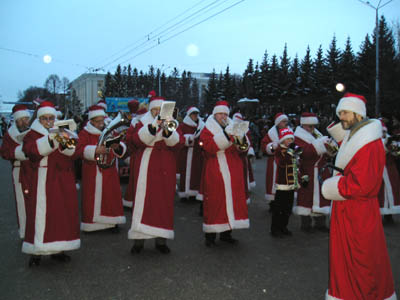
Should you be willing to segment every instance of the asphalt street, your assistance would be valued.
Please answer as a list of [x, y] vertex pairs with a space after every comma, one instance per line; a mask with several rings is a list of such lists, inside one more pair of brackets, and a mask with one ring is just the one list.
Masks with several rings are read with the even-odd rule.
[[[16, 217], [11, 180], [11, 168], [9, 162], [0, 159], [0, 299], [110, 299], [222, 299], [324, 299], [328, 278], [328, 247], [329, 235], [325, 233], [306, 234], [300, 231], [300, 219], [296, 216], [291, 217], [289, 229], [293, 231], [293, 238], [275, 239], [270, 236], [268, 230], [271, 217], [264, 199], [265, 159], [255, 161], [255, 173], [257, 185], [252, 193], [249, 207], [250, 229], [234, 231], [233, 236], [241, 241], [236, 245], [231, 245], [218, 241], [218, 247], [208, 248], [204, 245], [204, 237], [202, 231], [202, 218], [198, 216], [198, 203], [183, 203], [175, 198], [175, 240], [167, 242], [173, 252], [165, 256], [155, 250], [153, 241], [147, 241], [143, 253], [133, 255], [129, 252], [133, 242], [127, 239], [127, 232], [130, 225], [131, 211], [126, 209], [127, 224], [123, 225], [119, 233], [106, 231], [81, 234], [81, 249], [69, 252], [73, 260], [68, 263], [57, 262], [47, 257], [43, 258], [40, 266], [28, 268], [28, 255], [21, 253], [21, 242], [17, 234]], [[397, 295], [400, 295], [400, 216], [395, 216], [396, 226], [384, 227], [394, 276]]]

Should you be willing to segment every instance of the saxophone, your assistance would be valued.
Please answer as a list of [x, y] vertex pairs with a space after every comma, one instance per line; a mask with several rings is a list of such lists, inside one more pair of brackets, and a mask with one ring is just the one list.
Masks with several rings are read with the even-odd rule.
[[[120, 111], [116, 117], [107, 125], [100, 136], [98, 141], [97, 146], [104, 145], [107, 149], [107, 154], [96, 154], [95, 157], [98, 167], [103, 169], [110, 168], [113, 164], [115, 160], [115, 156], [110, 154], [110, 149], [109, 145], [113, 142], [117, 141], [118, 142], [125, 136], [127, 129], [130, 125], [131, 119], [131, 115], [125, 112]], [[114, 132], [122, 126], [128, 127], [126, 129], [121, 131], [117, 136], [113, 136]]]

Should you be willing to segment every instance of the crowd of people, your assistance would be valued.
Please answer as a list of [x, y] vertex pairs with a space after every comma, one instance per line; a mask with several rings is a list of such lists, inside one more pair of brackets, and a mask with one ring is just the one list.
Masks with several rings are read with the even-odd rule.
[[[57, 122], [57, 112], [53, 102], [43, 101], [36, 109], [35, 116], [31, 118], [27, 106], [19, 104], [13, 107], [13, 123], [4, 136], [0, 152], [3, 158], [11, 162], [20, 237], [23, 241], [22, 252], [29, 254], [29, 266], [39, 266], [43, 255], [67, 263], [72, 258], [64, 252], [80, 248], [80, 231], [110, 230], [118, 233], [118, 225], [126, 223], [123, 206], [129, 207], [133, 214], [127, 238], [133, 240], [131, 254], [136, 255], [143, 251], [145, 240], [155, 239], [155, 249], [164, 254], [171, 252], [166, 240], [174, 238], [174, 201], [176, 193], [182, 201], [195, 200], [200, 201], [205, 247], [214, 247], [218, 241], [231, 244], [238, 243], [231, 230], [250, 228], [248, 210], [250, 190], [255, 184], [252, 168], [252, 159], [266, 156], [265, 199], [270, 206], [271, 216], [270, 233], [273, 238], [279, 239], [293, 236], [288, 224], [292, 213], [300, 216], [302, 231], [309, 233], [320, 231], [330, 233], [330, 276], [326, 299], [396, 299], [390, 264], [382, 224], [382, 214], [388, 222], [393, 222], [392, 215], [400, 213], [399, 173], [396, 163], [400, 148], [395, 138], [389, 135], [386, 124], [382, 120], [368, 119], [366, 111], [366, 101], [363, 96], [347, 93], [339, 102], [335, 112], [340, 122], [330, 124], [320, 131], [316, 128], [327, 121], [310, 112], [303, 112], [299, 119], [291, 119], [284, 113], [277, 113], [271, 121], [247, 120], [240, 112], [232, 113], [226, 101], [218, 101], [207, 119], [202, 119], [198, 108], [190, 106], [179, 124], [173, 116], [168, 119], [162, 118], [160, 113], [166, 100], [151, 91], [148, 105], [143, 105], [133, 99], [128, 103], [130, 124], [124, 135], [107, 125], [113, 120], [106, 114], [107, 106], [103, 99], [89, 108], [87, 116], [78, 127], [78, 136], [74, 135], [75, 122]], [[121, 192], [117, 160], [128, 161], [130, 168], [129, 182], [125, 194]], [[77, 177], [80, 177], [81, 213], [78, 204]], [[76, 174], [75, 161], [81, 161], [80, 175]]]

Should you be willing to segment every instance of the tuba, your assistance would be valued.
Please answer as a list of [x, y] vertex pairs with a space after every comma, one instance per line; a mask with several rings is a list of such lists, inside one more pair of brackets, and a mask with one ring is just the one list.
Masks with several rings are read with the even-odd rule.
[[[100, 136], [97, 145], [98, 146], [104, 145], [107, 149], [107, 154], [96, 154], [95, 156], [96, 162], [99, 167], [103, 169], [110, 168], [113, 164], [115, 160], [115, 156], [110, 154], [110, 145], [114, 143], [119, 142], [125, 136], [126, 132], [130, 125], [131, 119], [131, 115], [128, 113], [120, 111], [116, 117], [105, 127]], [[116, 131], [122, 127], [126, 127], [122, 130], [118, 130], [121, 132]], [[117, 133], [117, 135], [114, 134]]]

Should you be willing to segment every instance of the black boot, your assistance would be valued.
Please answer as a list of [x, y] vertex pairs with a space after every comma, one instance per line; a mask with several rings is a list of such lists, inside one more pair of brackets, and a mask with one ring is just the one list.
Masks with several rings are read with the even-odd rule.
[[170, 253], [170, 249], [166, 244], [166, 239], [164, 238], [156, 238], [155, 243], [155, 247], [157, 250], [163, 254], [168, 254]]
[[29, 264], [28, 262], [29, 267], [36, 266], [34, 265], [39, 266], [41, 261], [41, 256], [39, 255], [31, 255], [29, 260]]
[[311, 233], [315, 232], [315, 229], [312, 228], [312, 220], [310, 216], [301, 216], [301, 230], [307, 233]]
[[228, 230], [228, 231], [221, 232], [220, 235], [220, 241], [226, 242], [231, 244], [235, 244], [239, 242], [238, 241], [237, 239], [232, 238], [231, 234], [232, 232], [232, 230]]
[[207, 247], [211, 247], [216, 246], [215, 239], [216, 241], [216, 233], [205, 233], [205, 244]]
[[387, 214], [383, 216], [384, 221], [384, 225], [393, 225], [395, 224], [393, 219], [393, 215], [391, 214]]
[[120, 229], [117, 223], [115, 226], [110, 229], [111, 231], [111, 232], [115, 234], [120, 232]]
[[316, 230], [327, 233], [329, 232], [329, 228], [326, 225], [326, 218], [323, 214], [323, 216], [314, 217], [315, 226], [314, 226]]
[[277, 211], [272, 210], [272, 216], [270, 232], [271, 236], [272, 236], [276, 238], [282, 238], [283, 236], [283, 235], [280, 229], [280, 213]]
[[71, 260], [71, 258], [68, 254], [67, 256], [64, 252], [60, 252], [62, 253], [59, 253], [51, 255], [51, 258], [57, 261], [62, 262], [70, 262]]
[[134, 243], [132, 247], [130, 253], [131, 251], [131, 254], [139, 253], [143, 250], [144, 246], [144, 239], [136, 239], [135, 238]]

